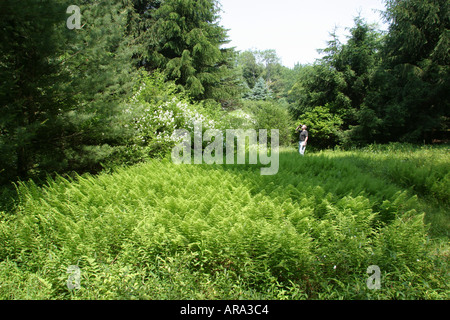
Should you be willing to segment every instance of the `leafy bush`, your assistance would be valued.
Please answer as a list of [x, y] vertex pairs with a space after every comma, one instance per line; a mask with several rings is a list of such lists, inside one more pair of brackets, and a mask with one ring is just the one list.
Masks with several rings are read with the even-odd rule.
[[157, 71], [150, 74], [142, 72], [135, 92], [124, 111], [124, 120], [122, 124], [128, 133], [128, 144], [113, 156], [114, 163], [123, 164], [129, 164], [154, 158], [161, 158], [169, 154], [178, 138], [173, 134], [176, 129], [185, 129], [192, 132], [194, 127], [194, 122], [202, 122], [203, 128], [221, 128], [222, 113], [218, 105], [210, 101], [195, 103], [191, 102], [188, 95], [172, 81], [166, 81], [164, 75]]
[[300, 123], [307, 125], [310, 136], [308, 141], [311, 145], [320, 149], [332, 147], [339, 143], [340, 131], [340, 127], [343, 122], [339, 116], [330, 112], [329, 108], [326, 106], [317, 106], [311, 111], [303, 113], [299, 118]]
[[249, 127], [252, 127], [257, 130], [262, 129], [279, 129], [280, 145], [289, 146], [292, 142], [292, 136], [294, 124], [291, 116], [287, 108], [283, 105], [275, 101], [264, 101], [261, 100], [257, 101], [244, 101], [242, 110], [241, 112], [247, 115], [247, 123]]

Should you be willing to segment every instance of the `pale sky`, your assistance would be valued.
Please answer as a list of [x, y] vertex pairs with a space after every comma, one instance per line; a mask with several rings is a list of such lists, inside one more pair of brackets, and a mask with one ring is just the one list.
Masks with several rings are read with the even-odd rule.
[[383, 0], [273, 0], [219, 0], [222, 7], [220, 24], [227, 29], [230, 42], [226, 47], [235, 47], [240, 51], [252, 49], [264, 50], [269, 49], [275, 49], [283, 64], [288, 67], [292, 67], [297, 63], [312, 63], [321, 56], [316, 50], [326, 48], [327, 41], [331, 39], [329, 35], [337, 25], [341, 41], [346, 42], [347, 29], [354, 26], [353, 18], [360, 12], [362, 17], [369, 23], [378, 23], [380, 28], [386, 31], [387, 27], [383, 22], [379, 11], [385, 9]]

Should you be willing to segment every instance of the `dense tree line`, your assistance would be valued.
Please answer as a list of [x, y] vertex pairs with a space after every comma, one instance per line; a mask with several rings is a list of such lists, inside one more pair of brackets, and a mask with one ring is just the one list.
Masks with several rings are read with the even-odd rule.
[[[387, 33], [380, 32], [361, 17], [356, 18], [347, 43], [341, 43], [334, 32], [322, 58], [309, 65], [298, 65], [292, 69], [283, 66], [275, 50], [254, 50], [239, 52], [228, 46], [227, 30], [220, 25], [220, 0], [82, 0], [77, 4], [81, 10], [81, 28], [70, 29], [65, 25], [70, 15], [66, 10], [74, 1], [62, 0], [3, 0], [0, 5], [1, 14], [0, 27], [0, 183], [44, 175], [49, 172], [88, 171], [94, 172], [102, 169], [102, 164], [135, 144], [134, 117], [130, 116], [130, 98], [139, 87], [139, 74], [144, 70], [164, 75], [172, 92], [181, 92], [197, 103], [220, 106], [226, 111], [232, 111], [250, 104], [252, 112], [268, 113], [267, 106], [273, 106], [277, 113], [309, 124], [317, 146], [360, 145], [375, 142], [403, 141], [414, 142], [430, 141], [437, 133], [448, 130], [449, 109], [450, 27], [449, 2], [444, 0], [386, 0], [384, 17], [391, 25]], [[244, 101], [267, 101], [264, 105]], [[163, 95], [163, 87], [154, 90]]]
[[48, 172], [87, 171], [99, 171], [101, 164], [123, 147], [132, 143], [135, 133], [128, 129], [127, 102], [137, 85], [138, 69], [162, 70], [168, 80], [173, 80], [195, 100], [229, 101], [238, 88], [233, 82], [235, 78], [232, 67], [235, 51], [221, 48], [227, 42], [225, 29], [218, 24], [218, 2], [214, 0], [143, 0], [115, 0], [111, 1], [87, 0], [78, 3], [81, 15], [81, 28], [70, 29], [65, 25], [71, 14], [66, 11], [73, 2], [65, 0], [26, 0], [21, 2], [6, 0], [1, 2], [0, 51], [2, 58], [0, 65], [0, 99], [1, 103], [0, 126], [0, 170], [2, 183], [16, 178], [23, 179]]
[[435, 134], [448, 132], [449, 121], [450, 21], [449, 2], [444, 0], [410, 0], [406, 1], [388, 0], [384, 17], [390, 24], [387, 34], [382, 33], [359, 17], [355, 19], [355, 23], [347, 43], [342, 44], [334, 33], [326, 49], [322, 50], [324, 57], [312, 65], [303, 66], [291, 91], [295, 101], [291, 109], [296, 118], [303, 119], [305, 114], [312, 111], [319, 106], [326, 109], [327, 117], [338, 116], [341, 120], [334, 128], [334, 139], [328, 140], [328, 146], [339, 143], [346, 145], [363, 145], [368, 143], [396, 141], [430, 143]]

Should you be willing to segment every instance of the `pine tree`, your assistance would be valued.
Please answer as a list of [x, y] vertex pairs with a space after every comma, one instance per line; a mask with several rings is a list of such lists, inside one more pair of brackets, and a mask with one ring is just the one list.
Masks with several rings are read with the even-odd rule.
[[[148, 17], [139, 16], [141, 20], [151, 20], [152, 24], [146, 31], [142, 40], [147, 49], [143, 56], [147, 70], [160, 69], [164, 71], [170, 80], [176, 80], [177, 84], [183, 86], [196, 100], [208, 99], [225, 100], [236, 93], [236, 76], [232, 73], [235, 51], [221, 47], [228, 42], [226, 30], [218, 24], [219, 14], [219, 3], [215, 0], [167, 0], [160, 3], [152, 9], [147, 9]], [[153, 1], [146, 1], [150, 4]]]
[[1, 3], [2, 18], [0, 22], [0, 54], [2, 58], [0, 65], [0, 99], [1, 103], [0, 122], [0, 151], [2, 155], [0, 159], [2, 177], [8, 179], [16, 177], [26, 178], [30, 170], [36, 167], [39, 157], [44, 157], [54, 143], [53, 134], [61, 129], [62, 123], [57, 120], [59, 115], [71, 102], [71, 96], [59, 95], [61, 88], [60, 82], [68, 77], [61, 69], [55, 53], [61, 50], [59, 33], [55, 29], [59, 22], [64, 21], [66, 8], [59, 2], [49, 0], [41, 1], [26, 0], [21, 2], [6, 0]]
[[271, 98], [272, 98], [272, 93], [268, 86], [262, 77], [260, 77], [257, 81], [254, 87], [244, 98], [248, 100], [267, 100]]
[[133, 79], [137, 74], [136, 65], [132, 57], [136, 54], [137, 50], [129, 30], [130, 22], [130, 15], [134, 14], [134, 9], [130, 1], [115, 0], [113, 1], [91, 1], [81, 7], [83, 28], [75, 33], [68, 32], [71, 38], [67, 38], [64, 55], [65, 57], [63, 65], [69, 70], [71, 77], [71, 82], [66, 92], [76, 98], [76, 105], [69, 110], [63, 117], [67, 124], [65, 132], [61, 139], [64, 146], [64, 158], [71, 169], [86, 170], [92, 171], [100, 169], [100, 163], [112, 153], [115, 147], [126, 143], [125, 134], [120, 123], [124, 107], [123, 103], [132, 93]]
[[[359, 124], [366, 110], [364, 106], [365, 100], [370, 90], [370, 79], [375, 69], [380, 63], [379, 50], [381, 46], [381, 34], [373, 27], [360, 17], [355, 17], [354, 25], [350, 30], [350, 35], [346, 44], [340, 41], [335, 30], [331, 34], [332, 39], [328, 43], [328, 48], [319, 51], [325, 55], [314, 65], [303, 68], [298, 81], [291, 92], [298, 97], [298, 106], [293, 108], [294, 114], [298, 117], [305, 112], [313, 111], [316, 106], [327, 106], [332, 114], [336, 114], [343, 120], [341, 129], [354, 131]], [[359, 127], [358, 134], [362, 134]]]
[[374, 78], [374, 91], [368, 102], [370, 106], [383, 121], [384, 130], [380, 140], [385, 140], [399, 139], [403, 141], [417, 142], [429, 137], [434, 130], [440, 130], [448, 125], [448, 121], [450, 114], [449, 94], [450, 80], [450, 3], [445, 0], [409, 0], [405, 1], [389, 0], [386, 4], [385, 17], [390, 24], [389, 32], [382, 52], [383, 56], [383, 65]]
[[257, 80], [262, 74], [264, 67], [259, 63], [258, 63], [254, 51], [244, 51], [239, 54], [237, 61], [238, 69], [239, 67], [242, 74], [243, 78], [246, 82], [247, 86], [251, 89], [255, 86]]
[[70, 15], [65, 12], [72, 2], [59, 0], [26, 0], [21, 2], [6, 0], [1, 3], [2, 17], [0, 24], [0, 53], [3, 58], [0, 64], [0, 96], [1, 102], [0, 125], [0, 150], [2, 154], [0, 171], [5, 179], [25, 179], [33, 174], [81, 168], [85, 169], [99, 166], [99, 162], [104, 158], [109, 146], [119, 141], [120, 135], [113, 123], [121, 96], [129, 91], [128, 85], [132, 70], [131, 56], [134, 51], [125, 34], [127, 26], [127, 15], [131, 7], [121, 1], [90, 1], [81, 6], [81, 29], [67, 29], [66, 22]]

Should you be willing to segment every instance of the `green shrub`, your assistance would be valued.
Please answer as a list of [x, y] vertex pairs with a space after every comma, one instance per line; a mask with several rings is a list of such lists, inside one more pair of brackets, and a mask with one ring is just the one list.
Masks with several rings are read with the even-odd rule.
[[262, 129], [279, 129], [280, 145], [285, 146], [290, 146], [292, 143], [292, 135], [295, 128], [293, 120], [287, 108], [278, 102], [269, 100], [265, 101], [260, 100], [258, 101], [244, 101], [242, 112], [248, 116], [246, 116], [250, 123], [249, 126], [257, 130]]
[[299, 122], [302, 124], [307, 125], [309, 134], [310, 136], [308, 142], [312, 146], [322, 149], [333, 147], [339, 144], [341, 135], [340, 127], [343, 122], [339, 116], [330, 112], [329, 108], [326, 106], [317, 106], [311, 111], [303, 113], [299, 118]]
[[198, 103], [193, 103], [187, 94], [172, 81], [166, 81], [164, 75], [157, 71], [150, 73], [142, 72], [134, 93], [124, 110], [122, 125], [126, 132], [126, 143], [121, 147], [116, 148], [109, 159], [114, 159], [104, 164], [107, 167], [113, 167], [118, 164], [131, 164], [148, 160], [154, 158], [164, 158], [169, 154], [178, 139], [174, 134], [175, 129], [186, 129], [192, 133], [195, 122], [201, 122], [204, 128], [223, 129], [223, 113], [218, 104], [212, 101], [206, 101]]

